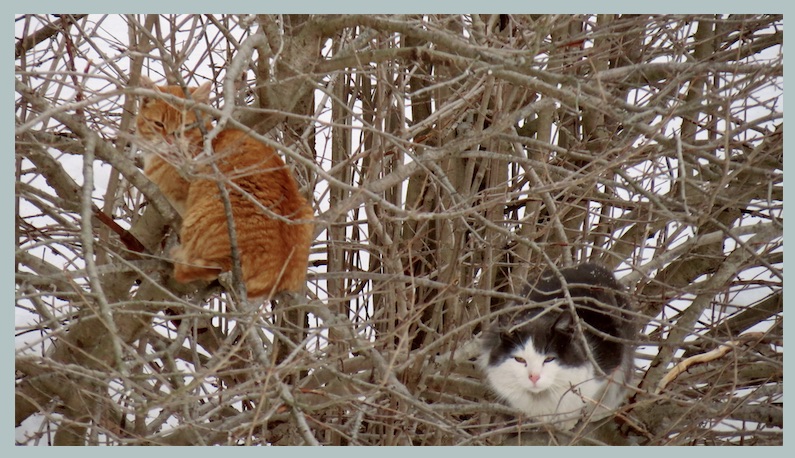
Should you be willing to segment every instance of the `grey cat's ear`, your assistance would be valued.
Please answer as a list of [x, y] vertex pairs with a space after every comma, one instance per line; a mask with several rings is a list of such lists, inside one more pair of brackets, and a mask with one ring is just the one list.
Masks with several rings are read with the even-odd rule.
[[484, 330], [481, 334], [481, 342], [482, 346], [486, 349], [491, 349], [496, 347], [500, 345], [502, 338], [502, 334], [500, 330], [495, 327], [491, 327]]
[[510, 325], [499, 325], [491, 328], [486, 334], [488, 334], [490, 339], [494, 344], [494, 346], [505, 343], [510, 342], [514, 339], [514, 336]]
[[209, 81], [204, 83], [197, 88], [192, 91], [192, 97], [196, 102], [203, 103], [209, 103], [209, 97], [212, 87], [212, 82]]
[[574, 328], [574, 324], [572, 314], [568, 311], [564, 311], [555, 322], [554, 327], [555, 330], [562, 333], [571, 333]]

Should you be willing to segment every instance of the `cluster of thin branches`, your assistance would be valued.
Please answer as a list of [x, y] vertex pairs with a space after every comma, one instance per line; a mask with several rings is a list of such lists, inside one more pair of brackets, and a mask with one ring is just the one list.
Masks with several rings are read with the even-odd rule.
[[[515, 15], [390, 16], [88, 15], [21, 15], [16, 18], [15, 68], [16, 162], [16, 439], [18, 444], [276, 444], [420, 445], [573, 444], [780, 444], [783, 440], [783, 16]], [[220, 123], [244, 129], [280, 150], [313, 204], [318, 221], [305, 292], [256, 303], [240, 300], [217, 283], [182, 285], [172, 280], [167, 247], [175, 242], [180, 217], [142, 172], [133, 129], [139, 77], [191, 86], [213, 80], [217, 95], [206, 108]], [[490, 394], [477, 367], [478, 336], [524, 285], [543, 271], [588, 260], [615, 269], [643, 325], [628, 402], [612, 415], [566, 432], [521, 416]]]

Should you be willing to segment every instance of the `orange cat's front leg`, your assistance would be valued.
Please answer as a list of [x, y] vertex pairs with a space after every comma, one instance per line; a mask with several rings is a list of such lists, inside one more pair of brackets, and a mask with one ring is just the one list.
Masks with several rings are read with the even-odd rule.
[[180, 245], [171, 250], [171, 256], [174, 262], [174, 278], [181, 283], [187, 283], [198, 280], [211, 281], [217, 279], [223, 269], [221, 265], [217, 263], [210, 262], [204, 259], [190, 258]]

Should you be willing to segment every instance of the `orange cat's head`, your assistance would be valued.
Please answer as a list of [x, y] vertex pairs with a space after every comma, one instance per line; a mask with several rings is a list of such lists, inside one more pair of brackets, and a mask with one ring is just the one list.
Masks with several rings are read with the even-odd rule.
[[[157, 144], [164, 142], [171, 145], [179, 144], [186, 140], [189, 145], [196, 145], [201, 142], [202, 134], [198, 120], [196, 110], [180, 103], [171, 102], [163, 98], [146, 96], [142, 100], [136, 122], [138, 136], [150, 142]], [[141, 87], [153, 90], [163, 94], [176, 96], [182, 98], [188, 98], [180, 86], [158, 86], [148, 78], [141, 76]], [[208, 103], [212, 83], [208, 82], [198, 87], [188, 88], [192, 100], [198, 103]], [[208, 131], [211, 127], [208, 118], [204, 118], [201, 122]]]

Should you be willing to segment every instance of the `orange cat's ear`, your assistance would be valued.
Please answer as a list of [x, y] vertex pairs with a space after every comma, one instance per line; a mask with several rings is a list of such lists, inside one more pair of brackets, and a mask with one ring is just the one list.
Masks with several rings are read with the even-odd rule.
[[209, 103], [209, 97], [212, 87], [212, 82], [208, 81], [197, 88], [193, 90], [191, 94], [194, 101], [201, 103]]
[[[148, 89], [160, 92], [160, 90], [156, 84], [152, 80], [145, 76], [141, 75], [139, 80], [139, 84], [141, 88]], [[142, 97], [141, 102], [144, 106], [150, 101], [150, 97]]]
[[152, 80], [147, 77], [143, 75], [141, 75], [139, 81], [139, 83], [142, 88], [154, 90], [159, 90], [157, 86]]

